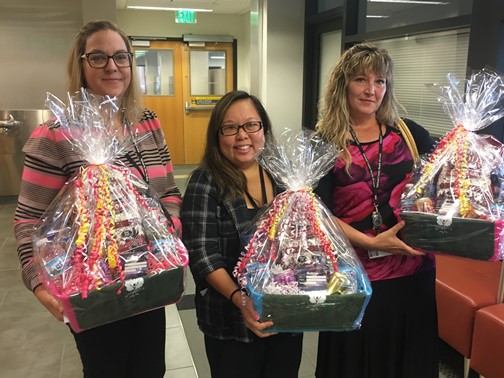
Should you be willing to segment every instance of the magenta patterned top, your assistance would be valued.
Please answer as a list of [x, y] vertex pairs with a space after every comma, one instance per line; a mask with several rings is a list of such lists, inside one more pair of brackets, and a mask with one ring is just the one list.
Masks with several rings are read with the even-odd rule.
[[[352, 157], [352, 162], [348, 174], [342, 159], [337, 160], [331, 172], [322, 180], [316, 191], [322, 198], [334, 215], [362, 232], [372, 236], [377, 234], [373, 229], [371, 215], [374, 210], [371, 176], [364, 159], [356, 144], [349, 144], [349, 151]], [[397, 223], [401, 195], [410, 178], [413, 166], [413, 158], [402, 136], [394, 129], [388, 126], [383, 141], [382, 168], [378, 193], [378, 202], [383, 221], [380, 231], [384, 231]], [[370, 258], [367, 250], [356, 248], [355, 249], [371, 281], [389, 279], [413, 274], [434, 267], [434, 259], [431, 255], [421, 256], [408, 256], [392, 254], [376, 258]], [[370, 143], [360, 143], [376, 176], [378, 160], [379, 145], [378, 140]], [[417, 146], [422, 153], [421, 145], [417, 141]], [[433, 142], [425, 130], [428, 139]]]

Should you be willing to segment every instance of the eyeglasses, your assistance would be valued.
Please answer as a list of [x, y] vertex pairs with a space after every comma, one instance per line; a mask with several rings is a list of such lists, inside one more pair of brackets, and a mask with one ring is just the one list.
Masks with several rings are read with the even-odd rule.
[[110, 56], [100, 52], [93, 53], [88, 53], [81, 56], [82, 59], [86, 59], [92, 68], [102, 68], [106, 67], [110, 59], [112, 58], [117, 67], [130, 67], [132, 59], [132, 53], [128, 52], [118, 52]]
[[242, 129], [248, 133], [253, 133], [257, 132], [262, 129], [262, 122], [258, 121], [251, 121], [253, 122], [248, 122], [241, 125], [229, 125], [221, 126], [219, 129], [220, 133], [225, 136], [230, 136], [238, 134], [239, 130]]

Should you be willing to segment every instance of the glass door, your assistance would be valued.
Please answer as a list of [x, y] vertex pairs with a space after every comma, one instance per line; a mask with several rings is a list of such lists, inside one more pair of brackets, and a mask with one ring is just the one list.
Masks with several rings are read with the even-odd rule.
[[233, 43], [205, 43], [205, 46], [191, 47], [186, 45], [184, 49], [184, 109], [184, 156], [186, 164], [199, 164], [203, 155], [205, 144], [207, 127], [211, 112], [216, 102], [226, 93], [234, 89], [233, 56]]

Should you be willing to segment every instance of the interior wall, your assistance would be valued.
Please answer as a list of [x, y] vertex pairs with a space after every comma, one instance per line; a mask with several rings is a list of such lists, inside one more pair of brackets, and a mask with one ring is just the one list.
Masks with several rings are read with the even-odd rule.
[[160, 12], [129, 10], [120, 10], [116, 12], [114, 0], [18, 0], [14, 2], [0, 1], [0, 47], [2, 54], [0, 81], [0, 109], [45, 109], [46, 92], [50, 92], [65, 100], [67, 91], [66, 64], [69, 49], [77, 33], [85, 22], [95, 19], [107, 19], [117, 23], [128, 35], [145, 36], [180, 37], [185, 33], [202, 34], [220, 34], [231, 35], [237, 39], [238, 59], [238, 87], [246, 90], [250, 89], [249, 40], [249, 15], [198, 15], [198, 23], [193, 25], [175, 23], [173, 12]]
[[0, 109], [45, 109], [46, 92], [50, 92], [63, 99], [66, 92], [66, 62], [68, 51], [74, 37], [82, 25], [82, 12], [81, 1], [55, 0], [17, 0], [12, 2], [3, 1], [0, 5], [0, 48], [1, 54], [0, 87]]
[[[253, 92], [251, 83], [261, 84], [260, 92], [255, 92], [265, 103], [275, 128], [281, 132], [284, 127], [300, 128], [302, 111], [302, 79], [304, 24], [304, 0], [260, 0], [266, 23], [261, 26], [260, 37], [265, 40], [258, 46], [257, 29], [251, 29], [251, 25], [258, 22], [258, 14], [253, 12], [243, 15], [225, 15], [199, 14], [197, 24], [176, 24], [173, 12], [161, 12], [130, 10], [117, 10], [116, 22], [128, 35], [139, 36], [179, 37], [186, 33], [221, 35], [232, 35], [237, 41], [237, 88]], [[114, 15], [110, 7], [110, 0], [105, 0], [101, 7], [92, 0], [43, 0], [18, 0], [14, 2], [1, 2], [0, 7], [0, 48], [2, 52], [2, 67], [0, 77], [0, 109], [45, 109], [46, 92], [50, 92], [64, 100], [67, 92], [66, 63], [69, 49], [75, 36], [85, 21], [101, 18], [111, 19]], [[252, 74], [251, 66], [255, 64], [257, 57], [261, 57], [263, 68]], [[256, 41], [255, 47], [251, 39]]]
[[82, 16], [83, 24], [93, 20], [104, 19], [116, 23], [117, 21], [116, 0], [86, 0], [82, 2]]
[[286, 128], [294, 130], [300, 130], [302, 126], [303, 69], [304, 37], [304, 0], [263, 0], [263, 12], [266, 12], [265, 22], [266, 22], [265, 32], [263, 36], [264, 46], [265, 67], [263, 67], [261, 96], [272, 122], [274, 131], [277, 137]]

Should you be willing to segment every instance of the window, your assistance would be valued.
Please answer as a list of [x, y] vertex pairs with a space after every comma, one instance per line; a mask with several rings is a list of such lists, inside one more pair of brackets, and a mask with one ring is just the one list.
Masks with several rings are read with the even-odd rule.
[[332, 32], [322, 33], [320, 37], [320, 46], [319, 89], [319, 99], [323, 99], [323, 92], [327, 83], [328, 76], [332, 67], [334, 66], [338, 59], [341, 54], [341, 38], [342, 34], [340, 30]]
[[190, 50], [190, 68], [191, 72], [190, 76], [191, 92], [191, 96], [204, 95], [224, 95], [226, 92], [226, 51], [206, 51]]
[[430, 0], [430, 4], [427, 2], [412, 1], [409, 4], [407, 1], [385, 0], [366, 0], [366, 32], [384, 30], [407, 25], [413, 25], [436, 20], [442, 20], [471, 14], [472, 10], [473, 0]]
[[147, 95], [174, 95], [173, 51], [171, 50], [159, 50], [151, 49], [149, 50], [135, 50], [135, 58], [142, 94]]
[[407, 114], [401, 114], [424, 126], [434, 136], [443, 136], [454, 127], [449, 115], [444, 111], [442, 104], [437, 101], [437, 95], [425, 85], [435, 83], [444, 85], [448, 83], [446, 75], [452, 73], [462, 80], [466, 78], [466, 70], [469, 40], [469, 29], [455, 31], [441, 32], [417, 35], [371, 42], [377, 46], [387, 49], [394, 60], [395, 66], [395, 91], [398, 101], [406, 108]]

